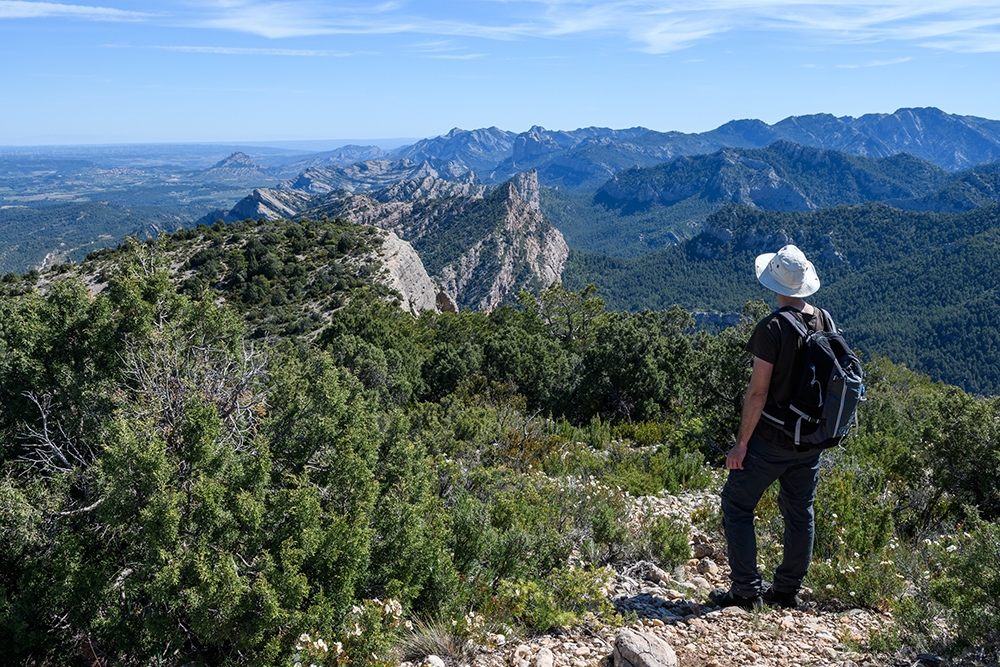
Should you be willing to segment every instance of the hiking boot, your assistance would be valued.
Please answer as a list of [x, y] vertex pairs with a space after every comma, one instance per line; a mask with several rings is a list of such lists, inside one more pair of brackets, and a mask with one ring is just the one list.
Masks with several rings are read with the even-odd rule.
[[732, 590], [715, 589], [708, 596], [710, 601], [715, 605], [719, 607], [730, 607], [735, 606], [749, 611], [754, 609], [759, 610], [763, 608], [763, 600], [760, 594], [753, 596], [743, 596], [733, 593]]
[[797, 608], [802, 605], [802, 601], [795, 592], [787, 592], [777, 591], [772, 587], [765, 590], [762, 596], [763, 601], [769, 605], [787, 608]]

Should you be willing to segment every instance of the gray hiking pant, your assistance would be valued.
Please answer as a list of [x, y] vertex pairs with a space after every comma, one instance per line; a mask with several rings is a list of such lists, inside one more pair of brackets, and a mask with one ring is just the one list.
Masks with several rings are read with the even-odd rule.
[[813, 507], [819, 473], [821, 451], [797, 452], [773, 446], [754, 436], [749, 441], [743, 470], [731, 470], [721, 494], [724, 532], [727, 540], [733, 593], [743, 596], [755, 596], [762, 591], [762, 578], [757, 566], [757, 544], [754, 526], [754, 511], [765, 490], [777, 479], [780, 485], [778, 504], [784, 520], [783, 560], [775, 573], [773, 586], [776, 591], [794, 593], [798, 591], [807, 572], [811, 559], [815, 528]]

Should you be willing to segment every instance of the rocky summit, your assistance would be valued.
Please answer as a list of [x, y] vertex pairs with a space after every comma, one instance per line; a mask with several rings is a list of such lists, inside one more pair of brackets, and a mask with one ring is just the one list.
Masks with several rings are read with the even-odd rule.
[[[413, 178], [393, 181], [385, 187], [357, 193], [335, 188], [334, 175], [344, 171], [309, 169], [297, 179], [283, 183], [278, 189], [257, 189], [222, 218], [228, 221], [262, 217], [271, 220], [301, 216], [342, 218], [353, 223], [378, 227], [412, 244], [429, 276], [438, 283], [446, 307], [489, 311], [517, 295], [522, 289], [537, 290], [560, 280], [570, 251], [561, 233], [543, 218], [540, 202], [540, 187], [536, 171], [524, 173], [493, 189], [481, 184], [474, 174], [445, 179], [424, 164], [406, 166]], [[372, 184], [382, 178], [397, 178], [399, 163], [375, 161], [366, 165]], [[358, 173], [364, 170], [361, 164], [351, 167]]]

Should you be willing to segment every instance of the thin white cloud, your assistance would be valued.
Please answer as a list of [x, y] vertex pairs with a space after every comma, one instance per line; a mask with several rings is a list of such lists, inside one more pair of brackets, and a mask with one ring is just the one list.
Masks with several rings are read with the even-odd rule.
[[223, 55], [277, 56], [288, 57], [348, 57], [360, 55], [373, 55], [375, 52], [347, 52], [324, 50], [290, 49], [278, 48], [254, 48], [207, 46], [157, 46], [152, 48], [163, 50], [186, 53], [199, 53]]
[[[160, 20], [175, 26], [232, 31], [276, 39], [331, 35], [421, 35], [433, 38], [476, 38], [493, 40], [534, 39], [571, 39], [597, 36], [623, 40], [648, 53], [661, 54], [685, 49], [701, 42], [734, 33], [784, 34], [816, 44], [899, 42], [921, 47], [968, 52], [1000, 51], [1000, 3], [994, 0], [698, 0], [503, 0], [443, 3], [438, 0], [392, 0], [370, 5], [361, 0], [170, 0], [170, 15], [160, 14]], [[0, 18], [70, 17], [94, 20], [123, 21], [151, 18], [148, 14], [105, 7], [18, 0], [0, 0]]]
[[105, 7], [43, 2], [33, 2], [18, 0], [0, 0], [0, 19], [29, 19], [54, 17], [65, 18], [73, 18], [100, 21], [138, 21], [148, 18], [151, 14]]
[[836, 67], [843, 69], [855, 69], [873, 67], [880, 67], [900, 64], [911, 61], [912, 57], [902, 57], [888, 60], [872, 61], [865, 64], [845, 64], [839, 65]]
[[828, 43], [872, 43], [890, 41], [913, 42], [918, 45], [951, 50], [978, 51], [1000, 51], [1000, 5], [994, 0], [846, 0], [842, 2], [834, 0], [710, 0], [693, 3], [688, 0], [619, 0], [615, 3], [584, 0], [523, 0], [519, 3], [500, 1], [504, 6], [533, 5], [543, 20], [534, 22], [537, 36], [572, 35], [591, 32], [624, 34], [649, 53], [665, 53], [685, 48], [709, 38], [731, 32], [746, 31], [788, 33]]

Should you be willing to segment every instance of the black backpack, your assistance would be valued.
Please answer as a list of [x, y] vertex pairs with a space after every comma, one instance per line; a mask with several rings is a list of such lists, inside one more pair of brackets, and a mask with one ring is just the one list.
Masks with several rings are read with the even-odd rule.
[[790, 323], [805, 341], [798, 358], [801, 369], [796, 393], [787, 406], [779, 406], [779, 414], [761, 413], [763, 417], [790, 437], [800, 450], [829, 448], [838, 445], [856, 421], [857, 408], [864, 397], [863, 371], [861, 363], [838, 331], [829, 312], [819, 309], [829, 324], [830, 331], [811, 332], [791, 311], [782, 309], [777, 313]]

